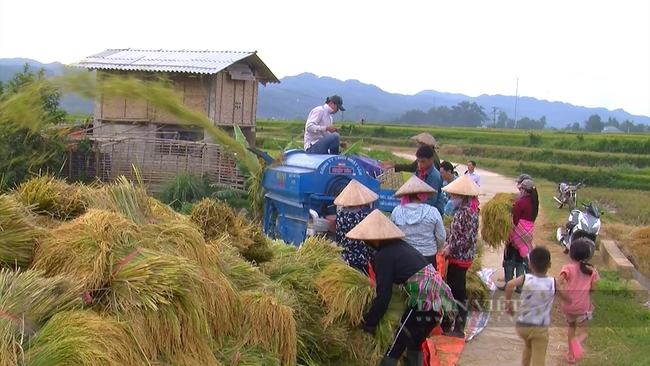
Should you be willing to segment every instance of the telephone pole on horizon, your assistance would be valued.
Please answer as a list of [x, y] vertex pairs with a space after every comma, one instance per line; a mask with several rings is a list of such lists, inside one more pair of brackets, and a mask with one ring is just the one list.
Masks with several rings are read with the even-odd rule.
[[519, 78], [517, 78], [516, 88], [515, 101], [515, 110], [514, 115], [515, 129], [518, 129], [517, 113], [518, 101], [518, 82]]

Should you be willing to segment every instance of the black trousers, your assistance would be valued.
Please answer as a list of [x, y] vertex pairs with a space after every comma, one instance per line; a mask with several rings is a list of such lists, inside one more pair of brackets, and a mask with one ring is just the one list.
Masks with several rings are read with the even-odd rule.
[[421, 311], [411, 307], [407, 307], [403, 314], [401, 321], [392, 344], [386, 353], [386, 357], [397, 359], [401, 357], [405, 350], [414, 351], [421, 351], [421, 347], [423, 343], [435, 327], [440, 321], [440, 317], [439, 313], [433, 310], [425, 311]]
[[[466, 277], [468, 268], [463, 268], [453, 263], [449, 263], [447, 267], [446, 278], [446, 282], [451, 290], [454, 297], [458, 304], [458, 316], [456, 319], [456, 326], [460, 331], [464, 327], [467, 317], [468, 310], [466, 285], [467, 285]], [[453, 320], [447, 317], [446, 316], [442, 323], [443, 331], [449, 331]]]
[[438, 270], [437, 267], [436, 255], [432, 255], [434, 256], [424, 256], [425, 259], [431, 264], [432, 264], [435, 269]]

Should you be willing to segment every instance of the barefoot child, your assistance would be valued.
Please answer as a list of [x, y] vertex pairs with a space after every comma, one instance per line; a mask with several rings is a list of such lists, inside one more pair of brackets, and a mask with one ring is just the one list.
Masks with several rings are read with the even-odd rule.
[[572, 301], [562, 291], [557, 288], [555, 278], [546, 275], [551, 263], [551, 254], [545, 247], [534, 247], [529, 254], [529, 263], [531, 272], [518, 277], [506, 283], [506, 311], [510, 316], [515, 314], [510, 300], [514, 291], [518, 287], [522, 288], [519, 310], [516, 322], [517, 333], [524, 342], [522, 361], [522, 366], [544, 366], [549, 338], [548, 330], [551, 318], [550, 314], [554, 298], [556, 295], [561, 299], [568, 302]]
[[[594, 284], [599, 278], [598, 272], [586, 260], [590, 254], [590, 247], [588, 242], [583, 239], [577, 239], [571, 244], [570, 251], [570, 256], [572, 263], [564, 266], [561, 271], [560, 276], [560, 285], [565, 284], [564, 289], [568, 297], [572, 299], [571, 304], [562, 303], [561, 309], [569, 326], [567, 338], [569, 349], [565, 356], [568, 363], [572, 363], [582, 358], [582, 345], [588, 336], [587, 327], [588, 322], [592, 317], [593, 310], [594, 308], [590, 301], [590, 292], [594, 292]], [[576, 338], [576, 328], [580, 327], [580, 334]]]

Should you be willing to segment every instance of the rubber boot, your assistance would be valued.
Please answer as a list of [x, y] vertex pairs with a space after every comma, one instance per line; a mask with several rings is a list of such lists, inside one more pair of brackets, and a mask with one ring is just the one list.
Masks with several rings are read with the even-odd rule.
[[505, 284], [497, 288], [501, 291], [505, 291], [505, 286], [508, 282], [514, 278], [515, 270], [515, 265], [514, 261], [508, 260], [503, 260], [504, 276]]
[[408, 350], [405, 362], [405, 366], [422, 366], [424, 362], [424, 355], [422, 351], [414, 351]]
[[448, 335], [448, 333], [451, 333], [454, 320], [446, 316], [442, 319], [442, 320], [440, 324], [443, 335]]
[[465, 338], [465, 327], [468, 315], [468, 311], [466, 309], [460, 308], [459, 307], [459, 311], [455, 321], [454, 330], [453, 328], [452, 335], [455, 337], [463, 339]]
[[391, 357], [385, 356], [384, 356], [379, 365], [380, 366], [397, 366], [398, 364], [399, 359], [389, 358]]

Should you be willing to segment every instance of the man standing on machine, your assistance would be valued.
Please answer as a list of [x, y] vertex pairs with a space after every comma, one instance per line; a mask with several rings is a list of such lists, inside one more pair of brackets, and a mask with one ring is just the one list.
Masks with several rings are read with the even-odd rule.
[[345, 111], [342, 98], [337, 95], [330, 95], [326, 100], [324, 105], [315, 107], [308, 115], [305, 126], [304, 141], [304, 149], [306, 154], [327, 154], [338, 155], [340, 151], [340, 147], [346, 145], [341, 143], [339, 134], [336, 127], [333, 124], [333, 119], [332, 115], [340, 111]]

